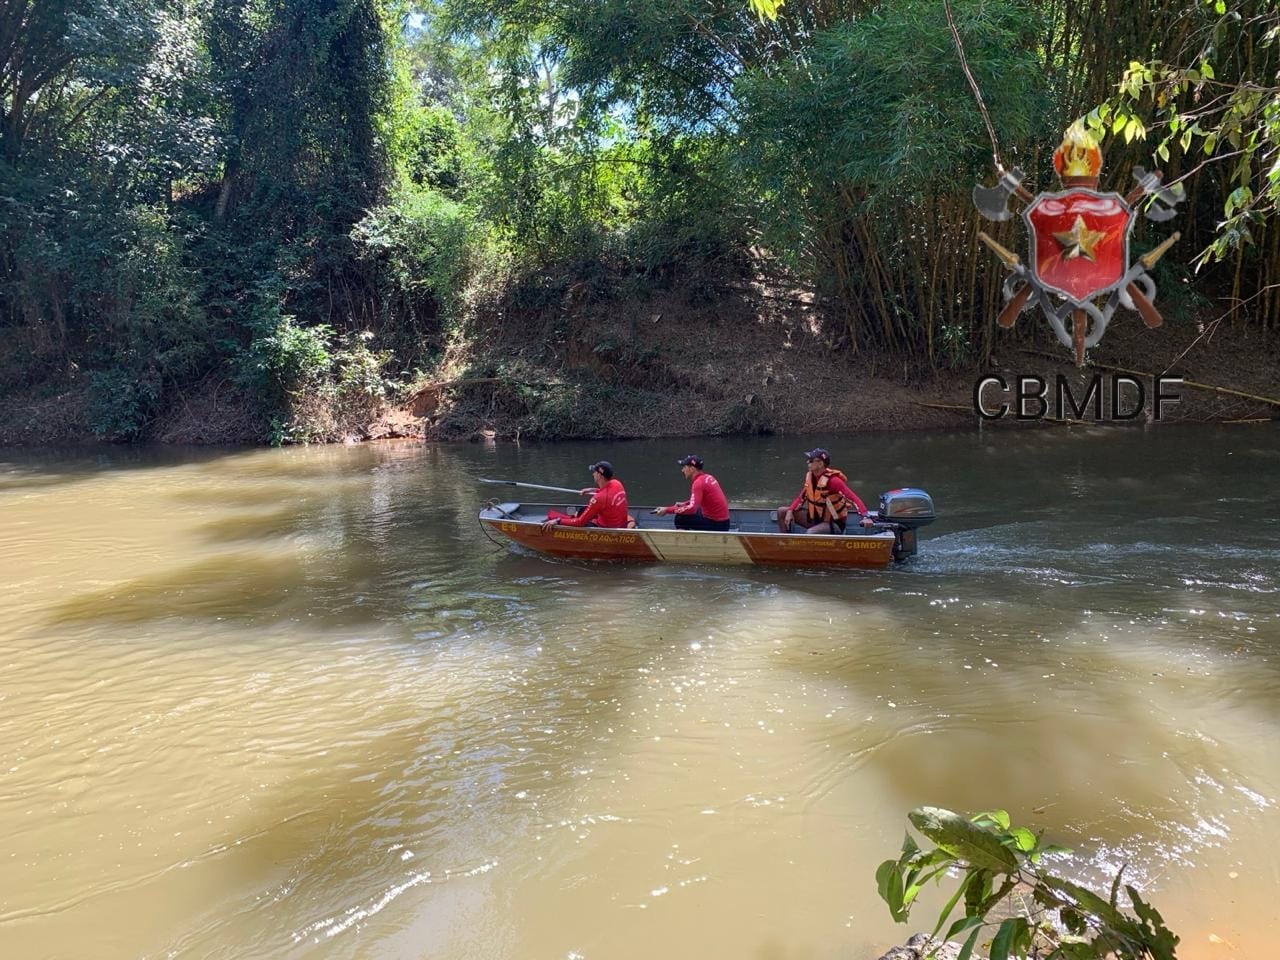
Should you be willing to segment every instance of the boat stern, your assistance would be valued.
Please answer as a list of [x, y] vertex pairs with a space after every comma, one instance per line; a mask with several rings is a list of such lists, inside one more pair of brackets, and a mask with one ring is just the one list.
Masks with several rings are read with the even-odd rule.
[[894, 561], [901, 561], [916, 555], [918, 547], [917, 529], [931, 523], [936, 519], [936, 512], [931, 496], [920, 488], [898, 488], [881, 494], [877, 516], [878, 523], [894, 531], [895, 537], [893, 557]]

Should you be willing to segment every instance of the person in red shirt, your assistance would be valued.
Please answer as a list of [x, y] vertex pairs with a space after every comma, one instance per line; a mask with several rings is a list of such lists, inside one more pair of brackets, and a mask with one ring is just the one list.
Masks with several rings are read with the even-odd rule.
[[684, 476], [691, 481], [691, 492], [689, 500], [666, 507], [658, 507], [652, 512], [660, 517], [671, 512], [676, 529], [693, 530], [728, 531], [730, 524], [730, 514], [727, 500], [716, 478], [704, 471], [704, 460], [700, 457], [691, 453], [678, 461]]
[[817, 448], [805, 453], [808, 469], [802, 489], [789, 506], [778, 511], [779, 532], [791, 532], [794, 523], [810, 534], [844, 533], [846, 529], [848, 513], [851, 507], [860, 515], [864, 526], [870, 525], [865, 505], [858, 496], [847, 484], [845, 473], [830, 467], [830, 455], [825, 449]]
[[541, 527], [545, 531], [556, 525], [579, 527], [592, 526], [607, 528], [627, 528], [630, 523], [626, 493], [622, 483], [615, 478], [612, 465], [607, 461], [601, 460], [589, 466], [596, 487], [584, 488], [579, 492], [583, 495], [591, 495], [590, 502], [575, 516], [551, 509]]

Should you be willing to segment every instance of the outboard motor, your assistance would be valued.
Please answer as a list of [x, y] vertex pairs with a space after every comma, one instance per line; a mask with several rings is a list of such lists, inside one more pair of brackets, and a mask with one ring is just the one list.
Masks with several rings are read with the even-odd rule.
[[900, 488], [881, 494], [877, 516], [877, 523], [895, 532], [894, 561], [900, 561], [915, 555], [917, 551], [917, 528], [933, 522], [937, 517], [931, 497], [924, 490], [917, 488]]

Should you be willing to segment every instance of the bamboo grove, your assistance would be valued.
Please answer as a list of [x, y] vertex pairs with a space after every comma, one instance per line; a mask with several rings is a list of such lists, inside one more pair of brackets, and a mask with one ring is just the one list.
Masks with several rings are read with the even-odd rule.
[[[1280, 190], [1280, 12], [1264, 0], [1098, 0], [930, 0], [790, 2], [761, 17], [743, 0], [144, 0], [124, 7], [101, 0], [0, 0], [0, 392], [89, 379], [103, 434], [138, 436], [158, 409], [212, 381], [277, 404], [311, 379], [362, 386], [429, 368], [454, 330], [552, 302], [582, 285], [613, 297], [657, 283], [748, 275], [808, 291], [819, 302], [833, 347], [932, 367], [973, 365], [989, 358], [1003, 272], [977, 245], [971, 185], [992, 179], [992, 145], [959, 60], [963, 51], [989, 113], [1002, 162], [1022, 167], [1035, 187], [1052, 187], [1051, 153], [1066, 124], [1083, 114], [1108, 131], [1102, 188], [1127, 192], [1135, 163], [1187, 181], [1179, 257], [1165, 257], [1159, 279], [1176, 314], [1227, 315], [1268, 335], [1280, 321], [1280, 229], [1272, 215]], [[996, 238], [1017, 247], [1015, 228], [1006, 224]], [[1138, 252], [1160, 240], [1138, 230]]]

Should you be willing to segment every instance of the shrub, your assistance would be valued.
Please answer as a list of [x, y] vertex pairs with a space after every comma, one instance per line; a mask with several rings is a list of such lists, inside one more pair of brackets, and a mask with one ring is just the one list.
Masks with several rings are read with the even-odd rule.
[[285, 404], [293, 393], [318, 386], [329, 374], [333, 361], [328, 345], [334, 331], [328, 326], [302, 327], [293, 316], [280, 315], [276, 323], [254, 339], [250, 345], [242, 372], [242, 380], [255, 381], [275, 404]]
[[998, 907], [1013, 915], [1000, 920], [991, 941], [989, 960], [1040, 958], [1054, 960], [1174, 960], [1178, 938], [1165, 927], [1162, 917], [1129, 884], [1124, 887], [1136, 917], [1122, 912], [1117, 901], [1123, 870], [1115, 877], [1108, 899], [1053, 873], [1040, 862], [1045, 854], [1070, 852], [1042, 841], [1042, 837], [1023, 827], [1012, 827], [1006, 811], [980, 813], [971, 820], [941, 808], [920, 807], [908, 814], [913, 827], [937, 845], [932, 851], [922, 851], [908, 832], [899, 859], [882, 862], [876, 875], [879, 892], [897, 922], [906, 922], [915, 899], [926, 883], [960, 871], [960, 884], [941, 912], [932, 936], [937, 937], [962, 898], [965, 913], [946, 930], [944, 940], [968, 934], [958, 960], [968, 960], [980, 938], [996, 921], [987, 919]]
[[98, 436], [106, 439], [131, 440], [140, 436], [154, 416], [161, 394], [160, 383], [148, 378], [140, 379], [129, 371], [118, 367], [102, 371], [93, 371], [90, 375], [88, 416], [90, 429]]
[[329, 326], [301, 327], [292, 316], [281, 316], [275, 329], [255, 339], [248, 352], [244, 375], [255, 378], [274, 402], [267, 441], [274, 445], [335, 440], [360, 431], [400, 387], [386, 372], [392, 356], [389, 351], [374, 351], [370, 345], [374, 335], [368, 331], [336, 335]]
[[483, 236], [473, 211], [430, 188], [401, 190], [391, 201], [370, 211], [351, 231], [360, 256], [375, 263], [383, 295], [383, 326], [422, 328], [426, 319], [446, 322], [457, 317], [461, 295], [471, 274], [474, 249]]

